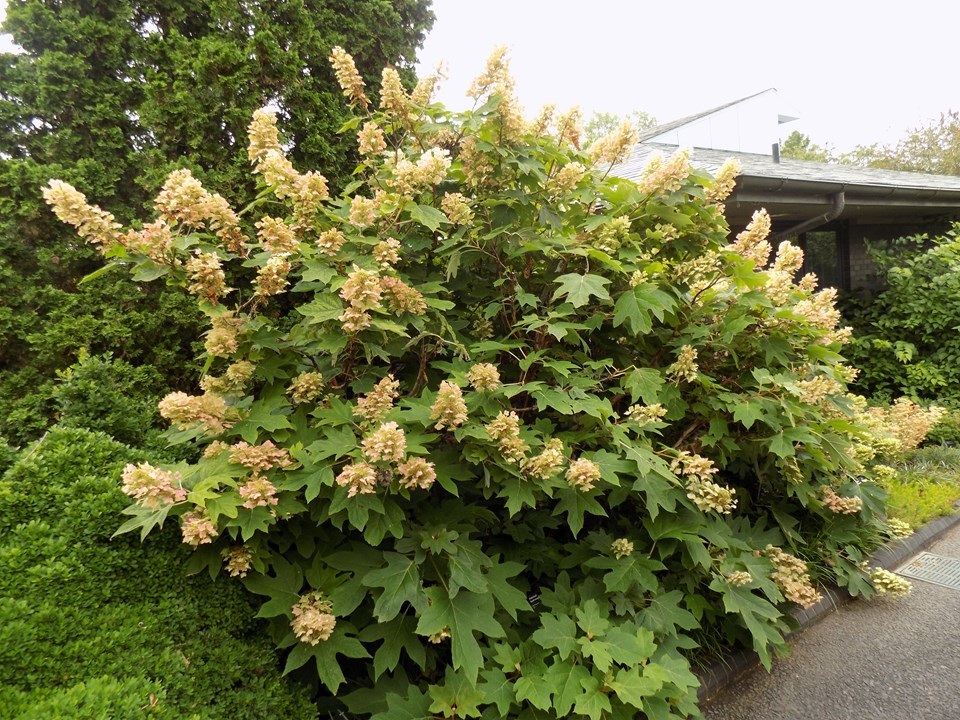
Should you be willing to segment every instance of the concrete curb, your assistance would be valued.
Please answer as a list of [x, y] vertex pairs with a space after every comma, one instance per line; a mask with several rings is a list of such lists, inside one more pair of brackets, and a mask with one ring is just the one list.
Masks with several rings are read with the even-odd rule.
[[[911, 556], [921, 551], [960, 522], [960, 512], [952, 515], [939, 518], [925, 525], [907, 538], [893, 542], [880, 548], [872, 554], [869, 560], [871, 565], [882, 567], [889, 570], [900, 565]], [[707, 668], [696, 672], [701, 682], [697, 695], [700, 702], [707, 701], [724, 688], [730, 685], [759, 664], [759, 657], [753, 650], [743, 649], [723, 658]], [[789, 613], [800, 623], [796, 633], [813, 624], [852, 599], [847, 591], [836, 587], [829, 587], [822, 590], [823, 599], [810, 609], [796, 608]]]

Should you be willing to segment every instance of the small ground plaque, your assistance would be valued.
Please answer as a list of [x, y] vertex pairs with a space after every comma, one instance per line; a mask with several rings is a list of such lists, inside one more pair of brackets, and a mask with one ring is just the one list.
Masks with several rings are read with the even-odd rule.
[[960, 590], [960, 559], [941, 556], [926, 552], [922, 552], [905, 565], [896, 570], [897, 573], [906, 577]]

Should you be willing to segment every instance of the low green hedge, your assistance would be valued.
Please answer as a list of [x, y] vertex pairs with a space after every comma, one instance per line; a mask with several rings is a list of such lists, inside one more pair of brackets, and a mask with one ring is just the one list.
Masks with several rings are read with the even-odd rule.
[[103, 434], [57, 426], [32, 447], [23, 451], [0, 481], [0, 705], [6, 718], [197, 718], [209, 719], [316, 718], [317, 712], [305, 689], [280, 677], [273, 647], [260, 625], [246, 592], [234, 581], [185, 576], [183, 551], [175, 524], [142, 545], [135, 536], [112, 537], [127, 501], [119, 490], [117, 478], [124, 463], [144, 458]]

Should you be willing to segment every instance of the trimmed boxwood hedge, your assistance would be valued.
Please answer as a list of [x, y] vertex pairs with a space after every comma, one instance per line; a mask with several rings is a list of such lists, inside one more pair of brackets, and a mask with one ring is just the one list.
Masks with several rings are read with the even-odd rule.
[[19, 455], [0, 481], [0, 705], [6, 718], [180, 718], [218, 719], [315, 718], [318, 712], [306, 689], [280, 676], [274, 650], [244, 589], [233, 581], [186, 576], [178, 529], [174, 524], [140, 544], [138, 537], [126, 535], [111, 539], [127, 501], [116, 480], [124, 463], [145, 458], [103, 434], [80, 429], [56, 427]]

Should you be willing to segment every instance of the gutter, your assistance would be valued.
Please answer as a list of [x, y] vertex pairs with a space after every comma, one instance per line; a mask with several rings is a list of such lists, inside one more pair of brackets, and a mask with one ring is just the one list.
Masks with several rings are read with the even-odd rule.
[[823, 225], [837, 218], [842, 213], [845, 206], [845, 193], [843, 191], [832, 194], [831, 198], [833, 205], [832, 209], [825, 213], [809, 219], [773, 235], [770, 239], [771, 244], [777, 244], [782, 241]]

